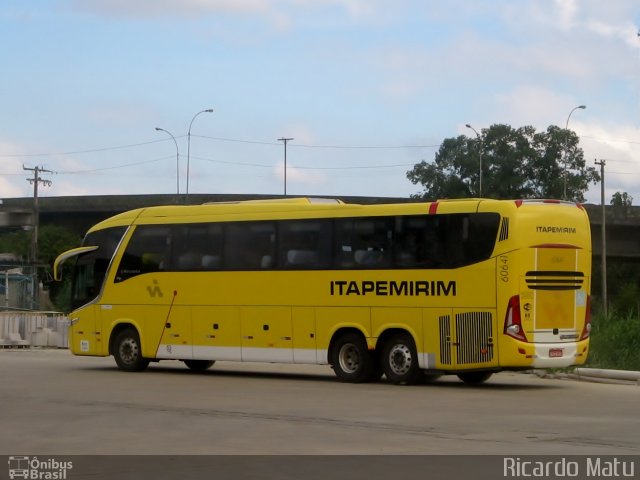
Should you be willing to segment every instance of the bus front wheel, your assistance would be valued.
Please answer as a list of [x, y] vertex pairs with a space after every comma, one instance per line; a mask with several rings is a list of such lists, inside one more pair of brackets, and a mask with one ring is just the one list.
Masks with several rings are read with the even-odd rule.
[[200, 372], [204, 371], [208, 369], [214, 365], [215, 361], [201, 360], [183, 360], [184, 364], [191, 370], [195, 372]]
[[375, 375], [376, 371], [375, 359], [373, 355], [368, 349], [366, 341], [362, 336], [355, 333], [347, 333], [338, 338], [332, 348], [330, 354], [331, 355], [330, 362], [336, 375], [341, 381], [355, 383], [360, 383], [372, 380]]
[[114, 340], [113, 349], [113, 354], [118, 367], [124, 371], [135, 372], [144, 370], [149, 365], [149, 359], [143, 357], [139, 335], [135, 329], [131, 328], [126, 328], [117, 334]]
[[382, 353], [382, 367], [387, 378], [394, 384], [405, 384], [410, 385], [419, 383], [423, 376], [422, 372], [419, 367], [417, 352], [414, 341], [410, 335], [404, 333], [400, 333], [392, 336], [384, 345]]

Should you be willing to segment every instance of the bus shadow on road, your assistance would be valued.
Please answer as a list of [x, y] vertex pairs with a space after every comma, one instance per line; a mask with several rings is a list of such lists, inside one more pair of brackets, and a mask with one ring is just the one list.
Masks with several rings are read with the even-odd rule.
[[[209, 379], [216, 378], [293, 380], [303, 382], [321, 382], [352, 387], [359, 386], [410, 389], [455, 389], [471, 391], [517, 391], [550, 390], [561, 389], [565, 387], [565, 382], [558, 380], [540, 382], [539, 377], [529, 374], [519, 374], [514, 382], [514, 375], [502, 377], [499, 373], [491, 377], [487, 382], [476, 385], [465, 384], [454, 375], [447, 375], [437, 379], [421, 382], [415, 385], [394, 385], [383, 376], [380, 380], [358, 384], [354, 384], [342, 382], [335, 377], [328, 366], [326, 373], [316, 373], [284, 371], [264, 371], [243, 369], [235, 369], [229, 366], [218, 368], [214, 366], [207, 371], [196, 372], [178, 364], [174, 365], [153, 364], [145, 372], [137, 373], [119, 372], [115, 366], [108, 368], [108, 371], [115, 372], [119, 374], [140, 376], [153, 375], [171, 375], [195, 378]], [[105, 371], [106, 369], [102, 367], [86, 367], [85, 370]]]

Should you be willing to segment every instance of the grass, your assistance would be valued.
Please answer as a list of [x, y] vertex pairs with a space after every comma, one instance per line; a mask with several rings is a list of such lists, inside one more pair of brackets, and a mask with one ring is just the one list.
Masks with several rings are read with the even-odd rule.
[[601, 314], [593, 318], [590, 345], [590, 352], [586, 366], [596, 368], [631, 370], [640, 371], [640, 317], [636, 315], [621, 315], [615, 313], [606, 318]]

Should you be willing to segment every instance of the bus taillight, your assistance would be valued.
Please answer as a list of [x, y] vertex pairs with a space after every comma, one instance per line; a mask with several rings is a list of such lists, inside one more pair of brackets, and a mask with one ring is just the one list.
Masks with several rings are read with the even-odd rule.
[[591, 296], [587, 295], [586, 307], [585, 316], [585, 322], [580, 339], [583, 340], [589, 338], [591, 329]]
[[522, 341], [526, 342], [528, 341], [524, 332], [521, 321], [520, 304], [519, 296], [516, 295], [510, 298], [505, 318], [504, 329], [505, 334]]

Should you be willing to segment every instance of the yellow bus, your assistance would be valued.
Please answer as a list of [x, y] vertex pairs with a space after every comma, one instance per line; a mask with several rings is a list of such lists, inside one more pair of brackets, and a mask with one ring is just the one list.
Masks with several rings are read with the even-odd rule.
[[496, 371], [564, 367], [585, 363], [588, 352], [590, 321], [591, 242], [588, 217], [582, 205], [562, 201], [465, 199], [420, 203], [363, 205], [304, 198], [145, 208], [119, 214], [90, 228], [81, 247], [63, 253], [55, 260], [54, 273], [59, 280], [61, 263], [74, 256], [69, 343], [74, 355], [113, 356], [120, 370], [141, 371], [153, 360], [182, 360], [191, 370], [207, 370], [216, 360], [314, 364], [330, 364], [339, 379], [348, 382], [374, 381], [384, 376], [393, 383], [409, 384], [442, 374], [455, 374], [466, 383], [482, 383]]

